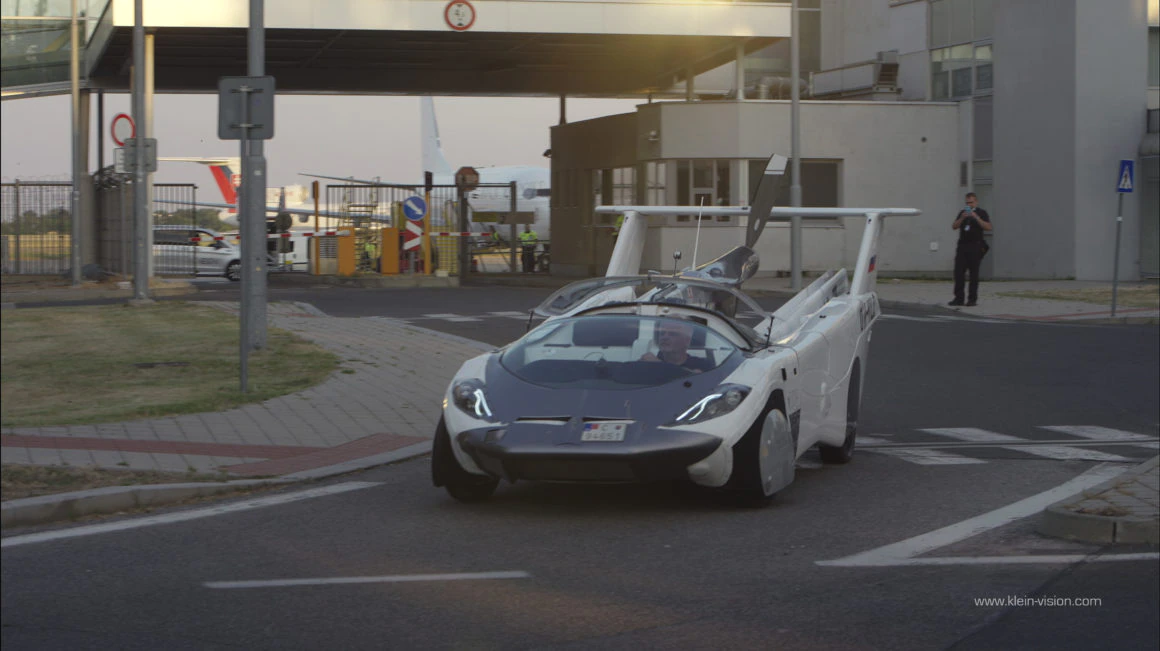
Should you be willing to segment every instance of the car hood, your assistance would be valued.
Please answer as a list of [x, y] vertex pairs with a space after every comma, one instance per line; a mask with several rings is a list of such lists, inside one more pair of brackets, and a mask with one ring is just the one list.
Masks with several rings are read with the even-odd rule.
[[648, 427], [654, 427], [671, 422], [675, 416], [702, 398], [727, 379], [747, 359], [742, 355], [735, 355], [713, 370], [688, 376], [658, 386], [620, 389], [576, 389], [545, 387], [518, 378], [501, 365], [496, 353], [487, 361], [485, 375], [489, 405], [498, 420], [509, 423], [542, 420], [564, 422], [571, 420], [596, 419], [632, 420]]

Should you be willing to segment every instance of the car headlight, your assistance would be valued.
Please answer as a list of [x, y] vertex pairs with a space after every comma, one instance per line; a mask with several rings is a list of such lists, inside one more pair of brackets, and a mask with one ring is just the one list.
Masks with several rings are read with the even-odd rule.
[[467, 414], [477, 418], [489, 421], [493, 419], [493, 414], [488, 404], [484, 390], [484, 384], [478, 380], [470, 379], [457, 382], [453, 385], [451, 392], [454, 404]]
[[734, 384], [723, 384], [714, 389], [711, 393], [681, 412], [669, 425], [686, 425], [702, 422], [731, 412], [739, 406], [750, 392], [750, 387]]

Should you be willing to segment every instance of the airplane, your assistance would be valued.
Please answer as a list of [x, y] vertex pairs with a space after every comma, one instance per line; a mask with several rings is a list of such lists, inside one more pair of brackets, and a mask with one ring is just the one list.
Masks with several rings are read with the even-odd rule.
[[[240, 182], [242, 176], [234, 170], [240, 170], [240, 159], [235, 157], [212, 158], [208, 157], [159, 157], [158, 160], [164, 162], [189, 162], [208, 166], [215, 183], [222, 197], [222, 202], [197, 201], [194, 208], [217, 208], [222, 210], [221, 220], [227, 224], [238, 225], [237, 216], [237, 186]], [[285, 213], [295, 216], [300, 223], [308, 223], [315, 213], [308, 188], [301, 186], [289, 186], [294, 196], [293, 206], [287, 203], [287, 187], [277, 188], [268, 188], [266, 212], [274, 215]], [[349, 214], [320, 209], [318, 215], [325, 220], [319, 225], [329, 229], [337, 225], [329, 220], [337, 219], [347, 221], [351, 220]], [[155, 203], [164, 203], [188, 205], [187, 202], [177, 200], [155, 199]], [[389, 218], [372, 216], [370, 220], [388, 222]], [[277, 193], [277, 202], [272, 198]]]
[[[534, 220], [531, 225], [541, 243], [550, 242], [550, 168], [526, 165], [477, 167], [482, 185], [517, 183], [517, 211], [534, 212]], [[442, 150], [432, 96], [423, 96], [421, 100], [421, 132], [423, 172], [432, 172], [434, 185], [455, 185], [455, 169], [447, 160]], [[482, 187], [467, 194], [472, 212], [507, 212], [511, 209], [508, 189], [501, 187]], [[378, 185], [385, 182], [378, 180], [369, 180], [305, 173], [300, 174], [304, 176], [362, 184]], [[507, 241], [508, 228], [500, 226], [496, 229], [500, 239]], [[482, 232], [491, 231], [484, 224], [473, 223], [471, 230]], [[399, 185], [414, 185], [414, 183], [400, 183]]]

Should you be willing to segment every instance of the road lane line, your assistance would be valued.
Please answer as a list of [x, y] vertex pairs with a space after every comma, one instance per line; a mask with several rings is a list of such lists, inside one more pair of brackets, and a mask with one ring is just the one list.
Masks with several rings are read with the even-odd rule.
[[891, 443], [887, 439], [871, 436], [858, 436], [858, 445], [863, 451], [895, 457], [901, 460], [920, 465], [962, 465], [987, 463], [986, 461], [960, 455], [925, 449], [919, 446], [906, 446], [902, 449], [879, 449], [880, 447], [895, 448], [904, 445]]
[[[1041, 564], [1056, 564], [1067, 565], [1083, 561], [1088, 562], [1108, 562], [1160, 560], [1160, 553], [1122, 553], [1124, 554], [1085, 555], [1081, 554], [1059, 555], [1027, 555], [968, 557], [927, 557], [890, 560], [886, 559], [877, 562], [861, 563], [858, 567], [940, 566], [961, 565]], [[823, 565], [829, 562], [818, 562]]]
[[212, 589], [241, 589], [327, 585], [384, 583], [421, 582], [474, 580], [518, 579], [532, 577], [527, 571], [494, 571], [492, 572], [440, 574], [395, 575], [331, 578], [316, 578], [265, 580], [221, 581], [204, 582], [202, 586]]
[[199, 509], [117, 521], [44, 532], [0, 538], [0, 547], [5, 548], [146, 527], [174, 523], [279, 505], [378, 486], [382, 482], [347, 482], [338, 484], [295, 492], [250, 499]]
[[[1028, 454], [1058, 460], [1082, 460], [1120, 462], [1129, 462], [1129, 458], [1099, 451], [1067, 446], [1047, 445], [1031, 447], [1025, 446], [1008, 446], [998, 445], [1002, 448], [1019, 451]], [[925, 428], [920, 431], [976, 443], [988, 442], [1001, 443], [1027, 443], [1026, 439], [976, 428]]]
[[1000, 508], [921, 535], [842, 558], [815, 562], [817, 565], [854, 567], [917, 564], [908, 562], [920, 555], [1005, 525], [1038, 512], [1050, 505], [1110, 479], [1125, 471], [1126, 467], [1110, 465], [1099, 465], [1054, 488]]
[[1132, 432], [1097, 426], [1041, 426], [1042, 429], [1071, 435], [1095, 441], [1129, 445], [1152, 449], [1160, 449], [1160, 442], [1155, 441], [1157, 437], [1144, 435]]

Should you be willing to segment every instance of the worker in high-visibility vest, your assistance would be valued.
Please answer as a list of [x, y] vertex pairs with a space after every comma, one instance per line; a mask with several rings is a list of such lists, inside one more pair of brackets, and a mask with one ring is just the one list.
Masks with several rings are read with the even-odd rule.
[[373, 238], [369, 237], [364, 241], [363, 254], [366, 267], [369, 271], [379, 272], [379, 257], [378, 248]]
[[531, 230], [530, 225], [525, 225], [524, 231], [519, 236], [521, 244], [521, 259], [523, 272], [528, 273], [534, 272], [535, 264], [535, 253], [538, 240], [538, 236], [535, 231]]
[[618, 216], [618, 217], [613, 228], [613, 237], [614, 239], [618, 236], [621, 229], [625, 220], [625, 216], [622, 214]]

